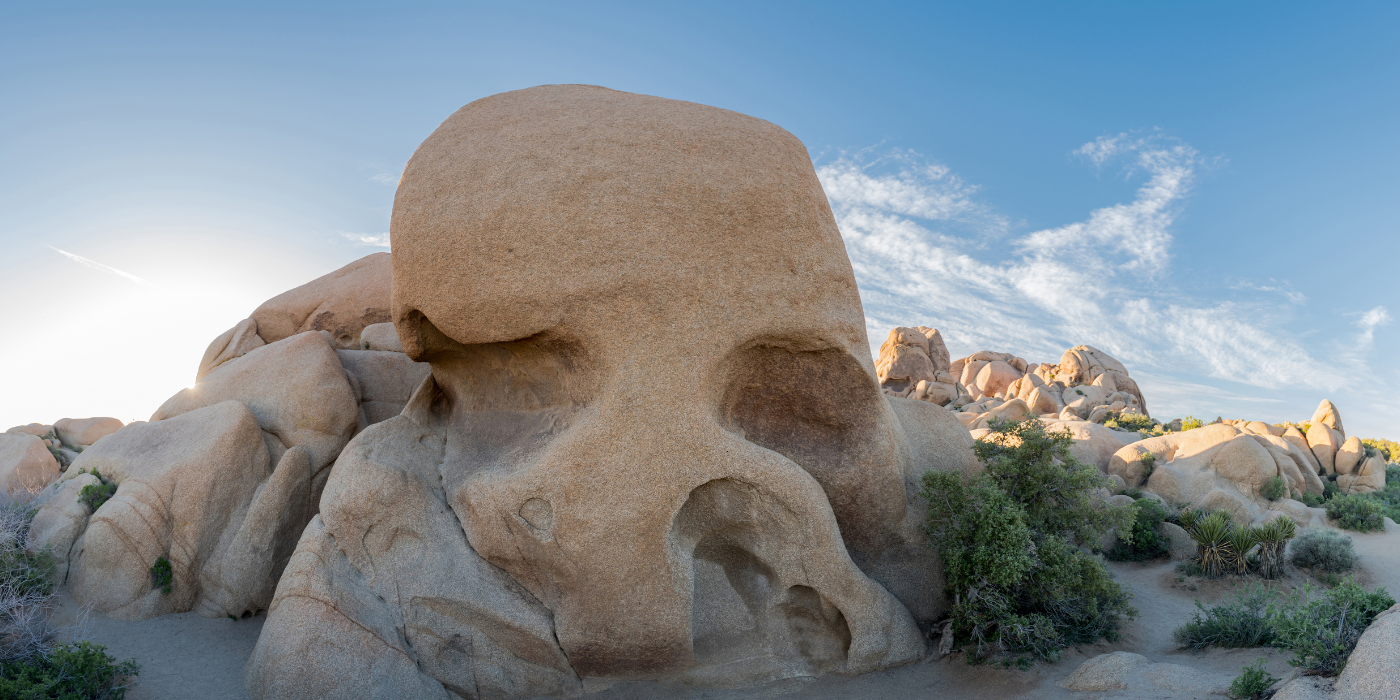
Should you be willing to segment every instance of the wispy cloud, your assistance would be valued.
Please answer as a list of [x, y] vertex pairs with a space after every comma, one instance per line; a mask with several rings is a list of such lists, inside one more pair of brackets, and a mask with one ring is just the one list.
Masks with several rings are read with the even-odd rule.
[[399, 184], [400, 178], [399, 174], [385, 172], [373, 175], [369, 178], [371, 181], [395, 187]]
[[92, 260], [49, 245], [49, 248], [73, 261], [85, 266], [89, 267], [122, 277], [137, 284], [155, 287], [156, 285], [140, 277], [97, 262]]
[[[1120, 161], [1131, 176], [1143, 178], [1132, 201], [1095, 209], [1084, 220], [1008, 238], [1012, 224], [976, 198], [977, 188], [940, 165], [921, 163], [916, 155], [904, 153], [893, 159], [843, 156], [816, 169], [837, 217], [862, 292], [872, 344], [879, 343], [892, 325], [938, 325], [952, 344], [964, 350], [991, 349], [1021, 352], [1031, 361], [1057, 361], [1063, 349], [1081, 343], [1093, 344], [1131, 364], [1163, 366], [1262, 387], [1301, 383], [1320, 388], [1336, 387], [1343, 379], [1317, 363], [1292, 335], [1274, 330], [1265, 305], [1229, 301], [1205, 306], [1188, 302], [1170, 286], [1174, 223], [1204, 161], [1194, 147], [1155, 132], [1101, 137], [1073, 151], [1099, 168]], [[1268, 287], [1302, 304], [1306, 297]]]
[[1362, 314], [1356, 325], [1362, 329], [1362, 336], [1367, 343], [1372, 342], [1375, 329], [1391, 322], [1391, 317], [1387, 309], [1383, 306], [1377, 306]]
[[339, 232], [341, 236], [356, 243], [358, 245], [390, 248], [390, 233], [363, 233]]

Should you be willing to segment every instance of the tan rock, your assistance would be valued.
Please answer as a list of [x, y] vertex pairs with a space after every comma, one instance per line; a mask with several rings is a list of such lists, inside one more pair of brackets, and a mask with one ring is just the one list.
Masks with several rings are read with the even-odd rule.
[[357, 425], [358, 407], [344, 367], [323, 333], [309, 332], [262, 346], [237, 359], [225, 363], [207, 375], [193, 387], [181, 391], [166, 401], [152, 416], [152, 421], [162, 421], [190, 411], [230, 400], [240, 401], [251, 409], [265, 434], [272, 460], [279, 463], [288, 448], [300, 446], [309, 452], [319, 485], [326, 478], [323, 473], [353, 434]]
[[1120, 651], [1097, 656], [1081, 664], [1065, 681], [1061, 682], [1061, 686], [1069, 690], [1081, 692], [1098, 692], [1123, 689], [1127, 688], [1129, 675], [1150, 663], [1145, 656], [1129, 652]]
[[117, 418], [105, 417], [96, 417], [92, 418], [76, 419], [67, 418], [61, 419], [53, 425], [58, 438], [67, 446], [85, 448], [96, 443], [100, 439], [121, 429], [125, 424]]
[[1031, 416], [1030, 408], [1024, 402], [1017, 399], [1013, 399], [991, 409], [979, 418], [974, 424], [974, 428], [989, 428], [992, 421], [997, 420], [1018, 421], [1023, 420]]
[[[921, 381], [933, 381], [936, 377], [936, 369], [923, 349], [907, 345], [895, 345], [889, 348], [889, 355], [882, 349], [881, 360], [885, 363], [879, 378], [883, 386], [896, 390], [902, 390], [915, 385]], [[922, 334], [914, 333], [919, 339], [924, 340]]]
[[[281, 590], [315, 591], [320, 604], [308, 593], [280, 594], [247, 672], [253, 697], [363, 697], [366, 678], [406, 696], [437, 683], [454, 692], [509, 695], [572, 691], [572, 678], [646, 677], [727, 685], [830, 672], [857, 673], [921, 659], [926, 647], [893, 574], [929, 564], [907, 475], [922, 472], [919, 454], [938, 454], [933, 464], [973, 466], [967, 433], [939, 406], [883, 396], [870, 354], [854, 275], [803, 144], [771, 124], [723, 110], [583, 86], [550, 86], [486, 98], [461, 109], [419, 148], [405, 170], [393, 210], [394, 322], [408, 356], [432, 364], [432, 372], [400, 415], [362, 431], [340, 457], [320, 502], [325, 536], [302, 544], [314, 557]], [[413, 653], [413, 662], [386, 662], [381, 682], [367, 671], [398, 649]], [[330, 668], [345, 670], [354, 682], [320, 687]], [[928, 431], [943, 431], [944, 447], [920, 448]]]
[[1351, 700], [1392, 700], [1400, 696], [1400, 674], [1395, 673], [1400, 664], [1400, 613], [1400, 605], [1396, 605], [1378, 615], [1361, 636], [1336, 683], [1333, 697]]
[[[1107, 386], [1111, 379], [1112, 389], [1132, 394], [1137, 400], [1139, 408], [1146, 414], [1147, 405], [1135, 381], [1131, 379], [1125, 366], [1101, 350], [1085, 345], [1080, 345], [1066, 351], [1058, 364], [1056, 378], [1066, 386], [1089, 385]], [[1108, 378], [1100, 379], [1105, 373], [1111, 374]]]
[[382, 351], [403, 352], [402, 346], [393, 324], [388, 322], [368, 325], [360, 333], [360, 344], [355, 349]]
[[1320, 423], [1335, 430], [1341, 434], [1342, 440], [1346, 437], [1339, 411], [1335, 405], [1329, 400], [1323, 399], [1313, 415], [1310, 422], [1314, 424]]
[[927, 338], [928, 344], [927, 349], [929, 358], [938, 371], [945, 372], [950, 369], [950, 356], [941, 333], [936, 329], [921, 326], [916, 328]]
[[60, 471], [59, 464], [41, 439], [31, 434], [18, 432], [0, 433], [0, 489], [9, 494], [36, 493], [58, 478]]
[[909, 398], [937, 404], [941, 406], [946, 406], [957, 398], [959, 394], [956, 385], [947, 383], [938, 382], [920, 381]]
[[1366, 493], [1384, 489], [1386, 482], [1386, 462], [1379, 454], [1365, 457], [1352, 474], [1342, 475], [1337, 478], [1337, 487], [1345, 493]]
[[994, 361], [982, 366], [975, 378], [974, 383], [979, 391], [984, 395], [995, 395], [1002, 392], [1014, 382], [1021, 377], [1021, 373], [1009, 364], [1001, 361]]
[[54, 426], [37, 423], [31, 423], [26, 425], [12, 427], [5, 431], [7, 433], [22, 433], [36, 436], [41, 438], [54, 433]]
[[1282, 438], [1298, 449], [1300, 453], [1305, 455], [1309, 462], [1312, 468], [1312, 473], [1317, 474], [1324, 473], [1320, 462], [1308, 443], [1305, 435], [1294, 426], [1290, 425], [1283, 433]]
[[[117, 619], [141, 619], [194, 609], [204, 616], [221, 617], [265, 609], [270, 602], [274, 583], [312, 509], [309, 458], [300, 447], [288, 451], [274, 471], [269, 468], [269, 454], [254, 414], [238, 401], [227, 401], [161, 421], [131, 426], [85, 451], [64, 477], [81, 478], [80, 469], [118, 484], [116, 494], [96, 510], [70, 551], [67, 587], [75, 600]], [[71, 500], [56, 498], [42, 508], [35, 521], [50, 518], [57, 523], [52, 535], [59, 549], [76, 521]], [[162, 556], [172, 565], [172, 590], [168, 595], [153, 587], [150, 567]]]
[[1194, 540], [1185, 529], [1174, 523], [1164, 521], [1158, 524], [1157, 529], [1161, 535], [1169, 540], [1169, 555], [1172, 560], [1179, 561], [1194, 559], [1197, 554], [1197, 547]]
[[242, 356], [253, 350], [266, 344], [263, 338], [258, 335], [257, 322], [251, 318], [243, 320], [211, 342], [201, 360], [196, 377], [196, 382], [225, 362]]
[[1336, 437], [1337, 433], [1321, 422], [1313, 422], [1308, 429], [1306, 437], [1311, 450], [1317, 459], [1322, 469], [1327, 474], [1336, 474], [1335, 463], [1335, 453], [1340, 444]]
[[1360, 464], [1365, 456], [1365, 449], [1359, 437], [1352, 436], [1344, 441], [1338, 449], [1334, 457], [1334, 467], [1337, 474], [1342, 475], [1351, 474]]
[[1100, 471], [1107, 472], [1109, 463], [1114, 455], [1126, 445], [1137, 442], [1142, 439], [1140, 434], [1117, 431], [1102, 425], [1076, 419], [1047, 423], [1047, 427], [1052, 430], [1068, 430], [1073, 441], [1070, 448], [1072, 456], [1082, 462], [1096, 466]]
[[391, 321], [389, 312], [392, 277], [390, 254], [381, 252], [369, 255], [308, 283], [272, 298], [260, 305], [250, 316], [256, 323], [257, 334], [269, 344], [308, 331], [328, 331], [336, 348], [354, 348], [366, 326]]
[[343, 365], [355, 378], [360, 390], [361, 409], [364, 413], [367, 425], [377, 423], [399, 414], [416, 388], [428, 376], [430, 369], [429, 364], [414, 362], [403, 353], [368, 350], [336, 350], [337, 355]]
[[75, 474], [71, 479], [51, 484], [32, 502], [38, 509], [27, 534], [26, 550], [33, 554], [48, 548], [55, 561], [55, 582], [61, 584], [66, 580], [72, 546], [86, 529], [91, 512], [88, 506], [79, 499], [83, 487], [100, 483], [99, 479], [91, 474]]

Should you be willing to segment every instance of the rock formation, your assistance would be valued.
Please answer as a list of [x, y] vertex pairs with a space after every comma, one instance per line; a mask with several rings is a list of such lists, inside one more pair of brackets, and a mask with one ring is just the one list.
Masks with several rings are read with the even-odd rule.
[[729, 685], [834, 671], [856, 673], [908, 662], [926, 651], [915, 618], [933, 622], [943, 610], [937, 564], [920, 533], [916, 478], [928, 469], [974, 470], [970, 437], [944, 408], [881, 394], [851, 268], [806, 150], [798, 140], [770, 123], [715, 108], [585, 86], [547, 86], [480, 99], [451, 116], [416, 152], [401, 180], [393, 213], [393, 320], [408, 356], [433, 368], [401, 414], [368, 428], [345, 447], [326, 485], [319, 516], [308, 526], [284, 575], [246, 676], [254, 698], [516, 696], [578, 692], [582, 678], [663, 678]]
[[[19, 426], [0, 439], [30, 441], [31, 462], [61, 457], [52, 467], [37, 467], [41, 486], [59, 480], [40, 493], [28, 543], [32, 551], [49, 546], [57, 561], [59, 576], [76, 600], [114, 617], [131, 619], [192, 610], [212, 618], [260, 611], [270, 607], [275, 586], [301, 534], [314, 513], [331, 466], [353, 434], [399, 413], [429, 369], [398, 350], [391, 323], [364, 323], [388, 318], [388, 255], [375, 254], [271, 300], [212, 343], [201, 362], [196, 385], [168, 399], [147, 422], [124, 426], [115, 419], [64, 419], [51, 426]], [[155, 587], [149, 569], [162, 556], [171, 563], [173, 578], [170, 594]], [[82, 498], [83, 487], [105, 485], [116, 493], [93, 510]], [[283, 336], [278, 324], [292, 329], [298, 332]], [[355, 333], [350, 343], [334, 334]], [[6, 464], [0, 442], [0, 476]]]

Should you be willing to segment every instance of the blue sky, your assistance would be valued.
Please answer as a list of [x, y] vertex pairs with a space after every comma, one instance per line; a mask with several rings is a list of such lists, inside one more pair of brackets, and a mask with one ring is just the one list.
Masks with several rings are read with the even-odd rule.
[[1070, 344], [1091, 343], [1120, 357], [1143, 385], [1153, 415], [1305, 420], [1322, 397], [1337, 401], [1351, 433], [1400, 438], [1400, 371], [1394, 362], [1400, 301], [1391, 278], [1400, 249], [1400, 129], [1400, 5], [1376, 3], [849, 3], [423, 4], [391, 3], [142, 4], [6, 3], [0, 14], [0, 360], [0, 423], [50, 421], [67, 414], [143, 417], [191, 379], [204, 346], [263, 299], [379, 248], [363, 242], [386, 233], [396, 177], [418, 143], [455, 108], [488, 94], [545, 83], [588, 83], [716, 105], [774, 121], [806, 142], [831, 197], [861, 284], [873, 344], [894, 324], [939, 326], [956, 355], [993, 348], [1052, 363]]

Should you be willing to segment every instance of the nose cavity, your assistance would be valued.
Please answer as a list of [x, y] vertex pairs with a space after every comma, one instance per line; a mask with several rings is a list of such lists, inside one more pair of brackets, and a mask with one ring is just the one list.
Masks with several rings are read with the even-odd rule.
[[676, 542], [692, 548], [691, 633], [697, 680], [722, 683], [726, 678], [767, 679], [812, 675], [838, 670], [845, 665], [851, 642], [851, 632], [841, 611], [812, 587], [793, 582], [793, 571], [779, 572], [766, 562], [784, 559], [767, 550], [775, 528], [783, 526], [755, 487], [731, 478], [712, 480], [693, 490], [676, 517]]

